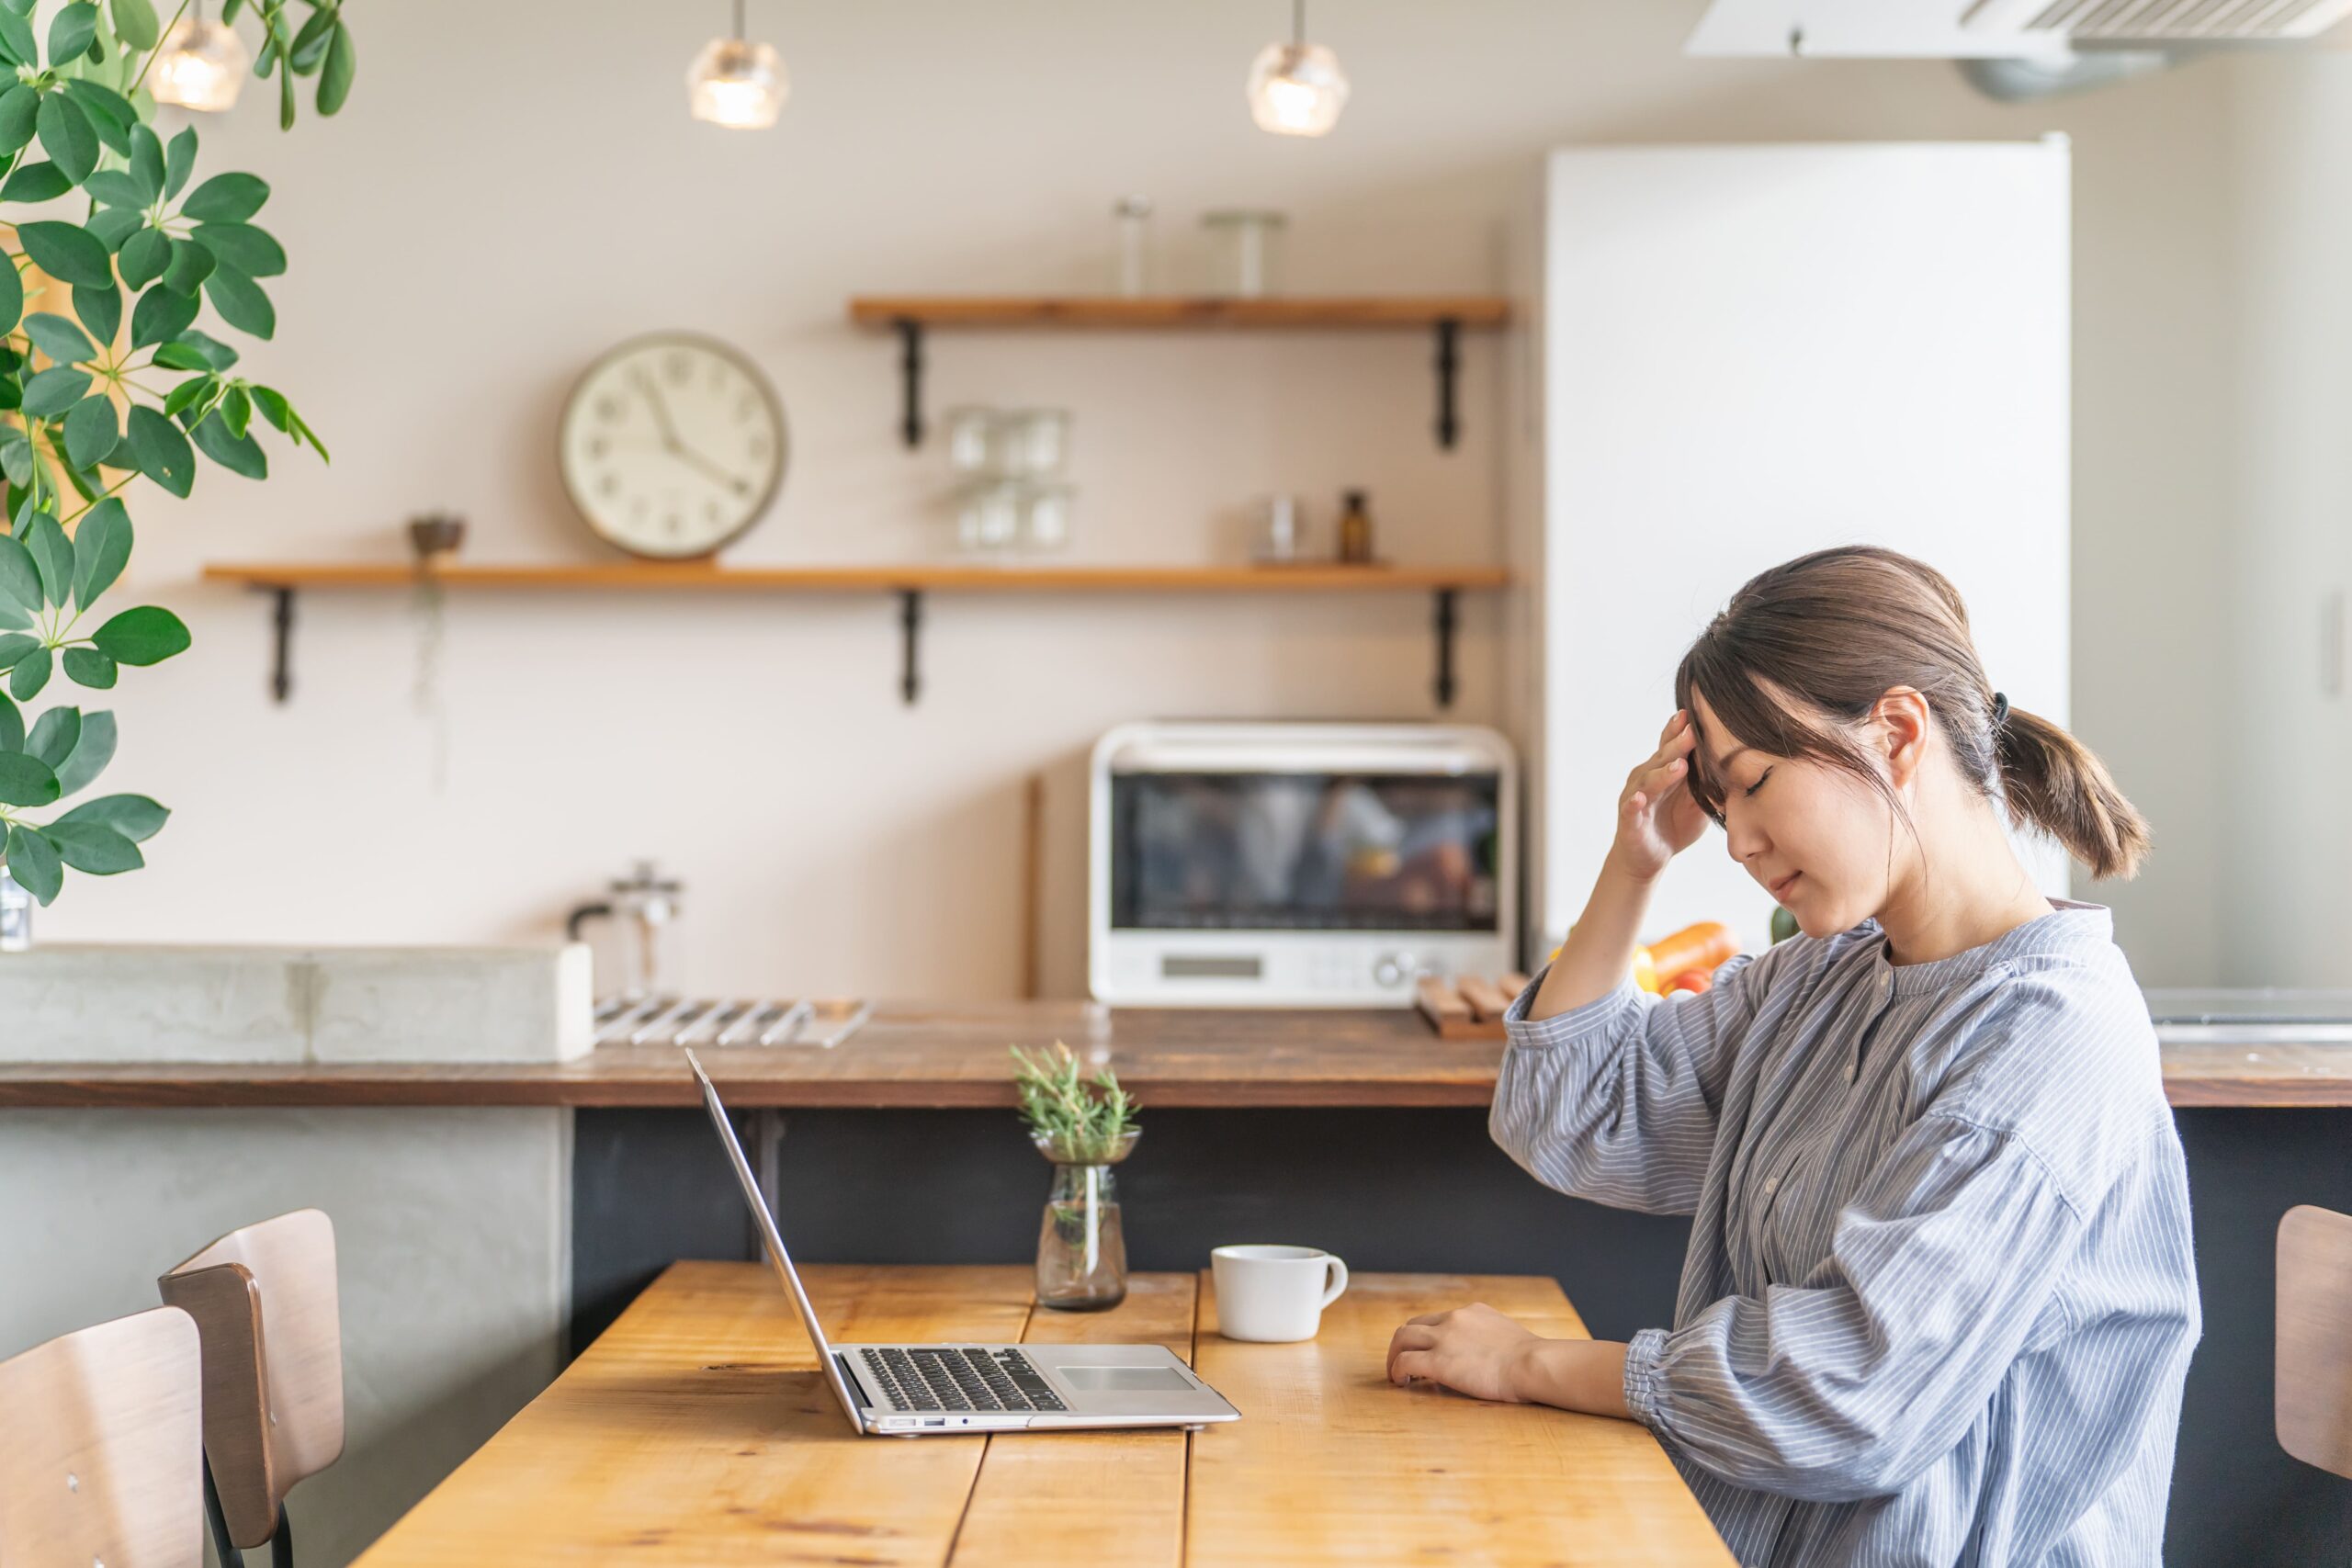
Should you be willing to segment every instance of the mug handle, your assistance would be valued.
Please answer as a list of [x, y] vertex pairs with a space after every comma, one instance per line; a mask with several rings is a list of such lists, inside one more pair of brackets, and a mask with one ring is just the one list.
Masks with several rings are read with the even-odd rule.
[[1344, 1262], [1338, 1256], [1326, 1255], [1327, 1277], [1329, 1282], [1318, 1304], [1318, 1311], [1328, 1307], [1346, 1291], [1349, 1281], [1349, 1271]]

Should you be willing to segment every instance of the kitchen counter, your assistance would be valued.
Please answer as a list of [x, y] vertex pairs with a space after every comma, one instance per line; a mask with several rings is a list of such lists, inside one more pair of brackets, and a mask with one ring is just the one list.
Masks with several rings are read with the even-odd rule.
[[[731, 1105], [741, 1108], [982, 1109], [1013, 1104], [1008, 1045], [1044, 1046], [1060, 1039], [1089, 1062], [1107, 1061], [1145, 1104], [1162, 1108], [1472, 1107], [1490, 1100], [1501, 1043], [1439, 1041], [1413, 1010], [1329, 1010], [1112, 1009], [1076, 1000], [955, 1004], [879, 1004], [867, 1023], [831, 1051], [801, 1046], [707, 1048], [700, 1054]], [[570, 1063], [179, 1064], [0, 1064], [0, 1108], [427, 1106], [619, 1108], [693, 1106], [698, 1098], [680, 1052], [671, 1047], [605, 1046]], [[2177, 1107], [2352, 1107], [2352, 1045], [2327, 1039], [2341, 1031], [2313, 1026], [2306, 1039], [2274, 1025], [2234, 1032], [2225, 1023], [2163, 1049], [2166, 1094]]]

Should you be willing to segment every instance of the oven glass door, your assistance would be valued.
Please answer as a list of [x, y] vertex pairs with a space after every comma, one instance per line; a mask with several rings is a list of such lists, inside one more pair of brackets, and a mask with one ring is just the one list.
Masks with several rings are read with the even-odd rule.
[[1494, 931], [1498, 921], [1498, 782], [1497, 774], [1152, 773], [1112, 775], [1111, 924], [1127, 930]]

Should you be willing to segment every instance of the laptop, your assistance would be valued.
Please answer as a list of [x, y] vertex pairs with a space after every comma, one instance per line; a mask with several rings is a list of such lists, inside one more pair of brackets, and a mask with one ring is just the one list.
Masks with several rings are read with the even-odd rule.
[[915, 1436], [945, 1433], [1171, 1427], [1193, 1429], [1238, 1418], [1240, 1413], [1162, 1345], [942, 1344], [833, 1344], [826, 1337], [712, 1081], [691, 1050], [687, 1052], [706, 1103], [775, 1269], [805, 1326], [831, 1387], [852, 1423], [863, 1435]]

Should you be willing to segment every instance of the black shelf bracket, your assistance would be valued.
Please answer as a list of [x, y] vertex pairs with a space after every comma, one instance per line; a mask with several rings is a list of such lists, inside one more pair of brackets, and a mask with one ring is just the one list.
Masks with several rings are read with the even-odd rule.
[[1457, 408], [1457, 386], [1460, 362], [1459, 346], [1461, 324], [1457, 319], [1444, 318], [1436, 322], [1436, 343], [1437, 412], [1435, 427], [1439, 446], [1449, 450], [1456, 446], [1460, 427]]
[[1452, 708], [1457, 690], [1454, 660], [1456, 624], [1456, 590], [1451, 587], [1435, 590], [1433, 624], [1436, 649], [1436, 671], [1433, 687], [1436, 702], [1441, 708]]
[[902, 412], [901, 433], [903, 443], [909, 449], [920, 446], [925, 434], [922, 408], [921, 382], [923, 367], [923, 328], [918, 321], [901, 316], [894, 324], [901, 344]]
[[903, 638], [902, 672], [900, 687], [903, 705], [911, 705], [917, 702], [921, 688], [919, 667], [919, 643], [922, 615], [922, 593], [920, 590], [906, 589], [899, 591], [900, 607], [899, 617]]
[[269, 590], [275, 600], [273, 615], [274, 641], [271, 689], [275, 702], [282, 705], [289, 700], [292, 684], [290, 664], [291, 637], [294, 621], [295, 590], [289, 586], [279, 586]]

